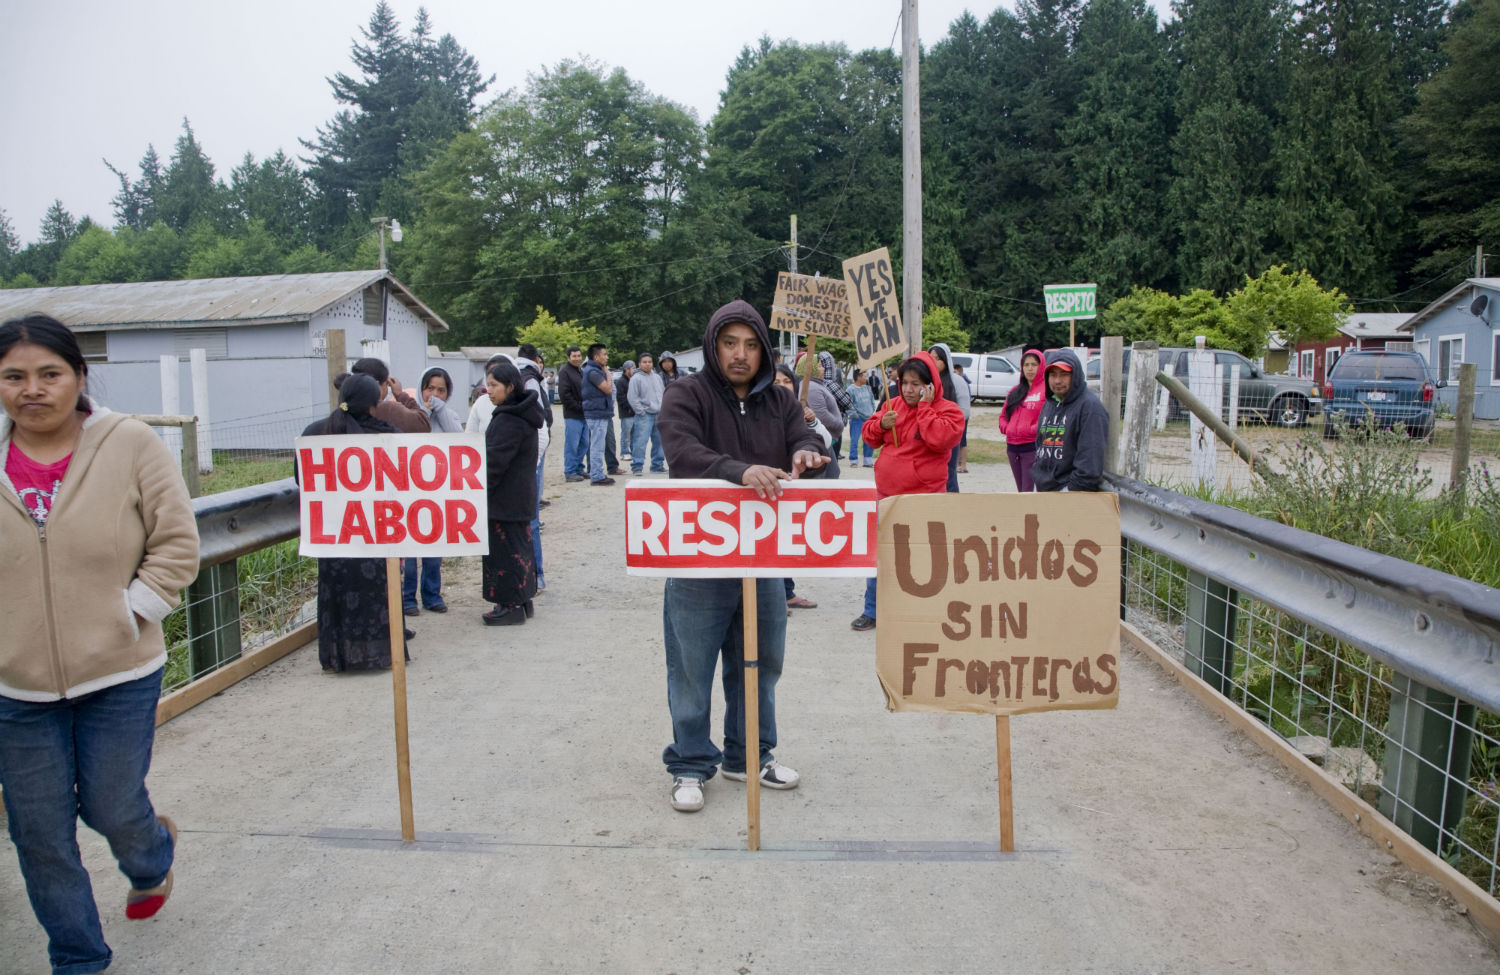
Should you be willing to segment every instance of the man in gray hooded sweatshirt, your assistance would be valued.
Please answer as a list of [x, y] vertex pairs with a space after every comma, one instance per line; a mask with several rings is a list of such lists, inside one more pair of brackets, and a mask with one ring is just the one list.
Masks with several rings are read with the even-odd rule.
[[1036, 458], [1031, 472], [1036, 491], [1099, 491], [1102, 484], [1109, 420], [1108, 411], [1083, 380], [1081, 364], [1069, 348], [1047, 352], [1045, 363], [1046, 400], [1040, 416], [1036, 442]]

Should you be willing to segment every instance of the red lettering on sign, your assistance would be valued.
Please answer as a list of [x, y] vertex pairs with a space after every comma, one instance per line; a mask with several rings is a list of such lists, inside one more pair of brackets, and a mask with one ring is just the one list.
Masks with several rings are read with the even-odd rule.
[[341, 545], [347, 544], [353, 539], [357, 537], [367, 544], [374, 543], [363, 506], [357, 503], [349, 503], [345, 505], [344, 516], [337, 543]]
[[375, 539], [378, 544], [397, 544], [405, 539], [406, 529], [402, 522], [402, 506], [400, 502], [387, 500], [374, 501], [375, 527]]
[[[440, 540], [443, 534], [443, 521], [441, 507], [432, 499], [419, 499], [409, 507], [407, 519], [407, 531], [413, 540], [422, 544], [431, 544]], [[426, 528], [422, 528], [422, 516], [426, 514]]]
[[304, 490], [318, 490], [316, 480], [320, 475], [324, 480], [324, 486], [321, 490], [332, 491], [336, 489], [336, 473], [333, 447], [318, 449], [319, 460], [314, 460], [314, 451], [305, 447], [299, 453], [299, 461], [298, 465]]
[[[443, 451], [433, 445], [423, 445], [411, 455], [410, 468], [411, 481], [418, 489], [431, 491], [441, 489], [448, 475], [447, 456]], [[434, 472], [430, 478], [425, 475], [423, 461], [430, 457], [434, 463]]]
[[483, 490], [485, 486], [481, 484], [477, 476], [481, 461], [481, 455], [477, 449], [461, 446], [454, 446], [450, 460], [451, 482], [450, 486], [454, 490], [468, 489]]
[[[362, 490], [371, 483], [372, 469], [367, 451], [359, 448], [347, 448], [339, 453], [337, 470], [342, 489], [354, 491]], [[358, 473], [353, 475], [350, 469], [351, 461], [357, 461]]]
[[448, 499], [445, 503], [446, 540], [450, 543], [463, 542], [477, 543], [480, 539], [473, 529], [479, 518], [474, 504], [457, 499]]
[[393, 488], [404, 491], [408, 489], [407, 448], [403, 446], [396, 449], [394, 459], [390, 452], [383, 450], [374, 453], [375, 489], [384, 489], [388, 485]]
[[[319, 501], [309, 501], [309, 539], [312, 544], [334, 544], [336, 540], [335, 536], [325, 531], [323, 525], [323, 503]], [[329, 451], [328, 477], [332, 477], [332, 451]]]

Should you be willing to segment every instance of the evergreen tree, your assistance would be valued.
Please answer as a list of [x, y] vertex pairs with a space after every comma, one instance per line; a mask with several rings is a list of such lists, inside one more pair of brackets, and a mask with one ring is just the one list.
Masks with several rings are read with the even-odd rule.
[[180, 233], [196, 223], [205, 222], [217, 228], [225, 224], [224, 187], [215, 177], [215, 168], [197, 140], [188, 120], [184, 117], [182, 133], [176, 141], [171, 159], [161, 177], [159, 190], [154, 197], [155, 215]]
[[380, 0], [366, 27], [360, 29], [365, 43], [353, 43], [351, 57], [361, 77], [338, 72], [330, 81], [336, 101], [347, 106], [303, 145], [313, 153], [308, 174], [321, 200], [320, 222], [336, 226], [381, 208], [390, 212], [379, 214], [407, 220], [411, 215], [400, 176], [422, 166], [432, 153], [465, 128], [476, 99], [494, 78], [484, 79], [475, 60], [448, 34], [433, 42], [430, 21], [425, 9], [419, 9], [411, 37], [403, 37], [395, 15], [385, 0]]
[[1441, 47], [1449, 62], [1421, 86], [1416, 109], [1402, 123], [1401, 132], [1412, 167], [1412, 191], [1418, 202], [1417, 213], [1420, 238], [1429, 255], [1417, 264], [1417, 272], [1428, 275], [1447, 270], [1471, 257], [1476, 243], [1491, 252], [1500, 249], [1500, 148], [1500, 0], [1462, 0], [1452, 11], [1452, 32]]
[[1286, 14], [1281, 0], [1176, 0], [1173, 5], [1181, 21], [1174, 35], [1180, 68], [1176, 112], [1179, 122], [1172, 145], [1176, 168], [1169, 196], [1174, 225], [1181, 238], [1177, 263], [1182, 284], [1227, 292], [1246, 275], [1266, 266], [1273, 239], [1274, 196], [1273, 137], [1283, 85], [1281, 44]]
[[116, 217], [116, 225], [129, 227], [137, 231], [144, 230], [159, 219], [156, 202], [162, 191], [163, 176], [159, 158], [153, 146], [149, 144], [139, 164], [140, 176], [133, 182], [128, 175], [105, 160], [105, 165], [119, 180], [120, 190], [112, 202]]
[[4, 280], [10, 273], [10, 266], [13, 260], [20, 252], [20, 242], [14, 230], [13, 223], [2, 207], [0, 210], [0, 281]]
[[268, 232], [289, 249], [311, 242], [310, 209], [312, 190], [307, 180], [291, 158], [279, 151], [258, 164], [249, 152], [231, 173], [228, 191], [229, 205], [238, 224], [259, 220]]
[[1154, 12], [1141, 0], [1092, 0], [1079, 21], [1077, 58], [1082, 79], [1077, 111], [1063, 127], [1073, 179], [1065, 191], [1077, 199], [1072, 227], [1078, 250], [1071, 279], [1098, 282], [1101, 307], [1140, 283], [1156, 288], [1173, 288], [1176, 277], [1170, 259], [1173, 242], [1167, 210], [1170, 163], [1172, 77], [1165, 35], [1158, 28]]

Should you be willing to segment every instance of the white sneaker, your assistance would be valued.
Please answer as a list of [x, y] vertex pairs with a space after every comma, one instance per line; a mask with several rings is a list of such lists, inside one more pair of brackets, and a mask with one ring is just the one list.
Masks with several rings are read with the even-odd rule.
[[703, 780], [695, 776], [676, 776], [673, 781], [671, 797], [671, 805], [676, 810], [684, 812], [695, 812], [701, 810], [704, 804], [703, 785]]
[[[763, 764], [760, 773], [760, 781], [764, 787], [779, 790], [789, 790], [797, 788], [800, 782], [800, 774], [795, 770], [772, 759]], [[720, 770], [725, 779], [742, 782], [748, 780], [745, 771]]]

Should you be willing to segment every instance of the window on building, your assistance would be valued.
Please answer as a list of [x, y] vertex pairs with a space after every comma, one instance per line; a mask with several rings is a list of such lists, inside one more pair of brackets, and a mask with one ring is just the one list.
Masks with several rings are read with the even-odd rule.
[[177, 357], [182, 360], [190, 359], [191, 350], [195, 348], [203, 348], [207, 359], [224, 359], [228, 357], [227, 346], [227, 327], [208, 327], [206, 328], [187, 328], [174, 330], [174, 350]]
[[1439, 336], [1438, 344], [1437, 379], [1448, 381], [1456, 381], [1459, 375], [1460, 367], [1464, 360], [1464, 336]]
[[1335, 348], [1330, 348], [1325, 351], [1324, 376], [1328, 376], [1341, 355], [1343, 349]]
[[1491, 380], [1491, 385], [1500, 385], [1500, 329], [1496, 329], [1492, 334], [1492, 344], [1491, 367], [1492, 371]]
[[107, 361], [107, 333], [101, 332], [83, 332], [75, 333], [80, 345], [85, 361]]
[[363, 321], [365, 325], [377, 326], [383, 324], [383, 299], [382, 290], [378, 284], [366, 288], [363, 292]]
[[1315, 373], [1315, 350], [1303, 350], [1299, 355], [1298, 375], [1303, 378], [1313, 378]]

